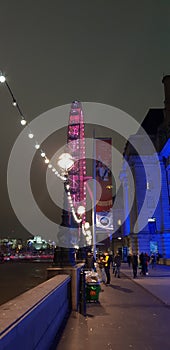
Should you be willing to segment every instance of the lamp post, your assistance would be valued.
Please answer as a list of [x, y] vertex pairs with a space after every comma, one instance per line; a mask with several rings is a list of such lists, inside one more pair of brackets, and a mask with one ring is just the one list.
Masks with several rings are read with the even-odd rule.
[[[61, 169], [65, 178], [64, 186], [65, 190], [64, 195], [64, 207], [62, 217], [62, 221], [59, 234], [59, 246], [55, 249], [55, 253], [54, 260], [55, 265], [62, 267], [65, 266], [74, 266], [76, 262], [75, 261], [75, 244], [77, 247], [77, 240], [81, 238], [81, 231], [82, 227], [81, 225], [83, 216], [85, 212], [85, 208], [82, 204], [75, 209], [73, 204], [71, 194], [71, 190], [68, 177], [70, 171], [74, 164], [74, 160], [69, 153], [64, 153], [59, 157], [58, 164]], [[70, 213], [68, 210], [68, 204], [70, 208]], [[67, 198], [65, 197], [67, 193]]]
[[95, 221], [95, 205], [94, 192], [96, 191], [92, 191], [87, 181], [86, 183], [86, 187], [87, 185], [88, 192], [90, 196], [92, 205], [92, 229], [93, 245], [94, 257], [96, 260], [96, 233], [95, 224], [96, 226]]
[[64, 153], [59, 157], [58, 164], [63, 173], [66, 179], [64, 183], [64, 190], [65, 188], [64, 197], [64, 206], [62, 216], [62, 221], [59, 234], [59, 241], [54, 253], [54, 264], [59, 267], [73, 266], [76, 264], [75, 259], [75, 249], [71, 244], [68, 239], [70, 235], [70, 230], [71, 228], [69, 222], [69, 215], [67, 209], [67, 203], [68, 199], [65, 194], [68, 190], [69, 187], [67, 179], [68, 179], [68, 174], [69, 170], [73, 167], [74, 161], [72, 157], [69, 153]]
[[[85, 242], [85, 237], [83, 233], [84, 231], [84, 223], [82, 223], [82, 220], [79, 224], [79, 245], [78, 256], [78, 260], [83, 261], [85, 260], [86, 256], [86, 251], [84, 246]], [[77, 209], [77, 213], [81, 219], [82, 217], [83, 219], [83, 215], [85, 214], [85, 207], [82, 205], [80, 205]]]

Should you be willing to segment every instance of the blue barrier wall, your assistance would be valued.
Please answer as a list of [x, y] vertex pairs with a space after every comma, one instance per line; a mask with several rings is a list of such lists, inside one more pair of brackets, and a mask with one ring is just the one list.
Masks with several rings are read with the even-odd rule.
[[60, 276], [56, 276], [11, 301], [0, 306], [1, 322], [1, 333], [0, 350], [10, 350], [14, 349], [19, 350], [46, 350], [51, 348], [57, 333], [63, 321], [71, 310], [71, 276], [61, 275]]

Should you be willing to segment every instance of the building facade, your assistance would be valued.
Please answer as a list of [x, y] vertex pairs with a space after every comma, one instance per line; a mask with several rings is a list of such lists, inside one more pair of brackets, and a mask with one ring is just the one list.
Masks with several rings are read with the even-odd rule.
[[166, 75], [163, 80], [165, 95], [164, 108], [160, 109], [150, 109], [141, 127], [136, 134], [131, 136], [128, 141], [125, 148], [123, 165], [120, 177], [123, 189], [123, 208], [124, 222], [122, 228], [125, 242], [130, 252], [135, 251], [139, 254], [144, 251], [149, 254], [154, 253], [159, 253], [162, 258], [166, 259], [170, 259], [170, 75]]

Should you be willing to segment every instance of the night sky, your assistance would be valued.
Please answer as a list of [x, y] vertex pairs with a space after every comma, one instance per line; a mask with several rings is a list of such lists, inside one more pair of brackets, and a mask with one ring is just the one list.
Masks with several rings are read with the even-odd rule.
[[[128, 113], [141, 123], [150, 108], [163, 108], [164, 94], [162, 80], [163, 75], [170, 74], [170, 2], [166, 0], [145, 0], [141, 2], [133, 0], [78, 0], [54, 0], [49, 1], [1, 0], [0, 38], [1, 47], [0, 58], [0, 70], [6, 75], [7, 80], [29, 122], [42, 113], [55, 107], [70, 103], [74, 100], [93, 102], [98, 102], [116, 107]], [[0, 237], [8, 236], [25, 237], [29, 234], [18, 221], [11, 207], [7, 189], [7, 166], [12, 148], [18, 136], [22, 130], [16, 109], [11, 105], [11, 100], [5, 85], [0, 84], [0, 118], [1, 122], [0, 183], [1, 200], [0, 221]], [[51, 220], [55, 221], [56, 208], [48, 196], [47, 189], [45, 185], [45, 171], [40, 160], [35, 156], [30, 174], [32, 186], [38, 205]], [[62, 141], [65, 129], [56, 136], [52, 135], [47, 141], [48, 151], [51, 157]]]

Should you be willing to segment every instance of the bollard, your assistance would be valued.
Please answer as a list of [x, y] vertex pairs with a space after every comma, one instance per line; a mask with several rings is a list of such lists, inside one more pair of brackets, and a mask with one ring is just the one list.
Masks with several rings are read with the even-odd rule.
[[85, 273], [83, 269], [82, 269], [80, 273], [80, 314], [81, 314], [85, 316], [86, 316], [86, 294], [85, 279]]

